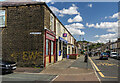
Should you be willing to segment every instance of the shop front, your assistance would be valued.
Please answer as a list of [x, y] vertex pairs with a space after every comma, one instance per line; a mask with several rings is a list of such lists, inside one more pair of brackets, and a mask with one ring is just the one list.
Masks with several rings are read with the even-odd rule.
[[62, 56], [62, 58], [67, 58], [67, 44], [68, 42], [64, 39], [60, 37], [59, 36], [60, 46], [61, 44], [59, 51], [61, 52], [59, 52]]
[[56, 59], [55, 57], [56, 53], [56, 49], [55, 51], [56, 45], [56, 38], [55, 33], [50, 31], [46, 29], [45, 32], [45, 47], [44, 52], [45, 52], [44, 56], [45, 54], [44, 59], [44, 67], [48, 66], [50, 64], [55, 63]]

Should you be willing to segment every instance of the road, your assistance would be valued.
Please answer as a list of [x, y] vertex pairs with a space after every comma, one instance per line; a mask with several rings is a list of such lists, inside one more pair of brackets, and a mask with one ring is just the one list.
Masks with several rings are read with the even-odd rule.
[[119, 69], [120, 66], [119, 63], [120, 60], [115, 59], [111, 58], [110, 58], [107, 60], [99, 60], [99, 57], [97, 56], [92, 56], [94, 57], [90, 57], [90, 59], [97, 73], [97, 74], [102, 82], [109, 81], [115, 81], [113, 82], [120, 80], [118, 78], [120, 70]]

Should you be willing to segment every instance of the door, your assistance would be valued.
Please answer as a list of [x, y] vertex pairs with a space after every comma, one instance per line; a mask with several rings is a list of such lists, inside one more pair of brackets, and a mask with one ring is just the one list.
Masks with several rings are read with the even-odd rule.
[[49, 50], [48, 48], [49, 52], [49, 63], [51, 63], [51, 41], [49, 39]]
[[67, 43], [66, 45], [64, 41], [63, 46], [63, 58], [67, 58]]
[[58, 45], [57, 47], [58, 43], [58, 40], [56, 40], [56, 62], [58, 59], [58, 52], [57, 54], [58, 50], [57, 52], [58, 49]]

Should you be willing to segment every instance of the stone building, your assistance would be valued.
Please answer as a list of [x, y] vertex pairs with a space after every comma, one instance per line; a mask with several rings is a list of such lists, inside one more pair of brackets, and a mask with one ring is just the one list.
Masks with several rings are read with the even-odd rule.
[[[17, 3], [9, 2], [0, 2], [1, 5], [2, 3], [2, 7], [0, 7], [0, 12], [2, 12], [0, 15], [0, 20], [2, 20], [0, 23], [0, 27], [2, 28], [1, 32], [2, 38], [2, 59], [6, 60], [13, 61], [17, 62], [18, 66], [36, 66], [45, 67], [49, 65], [49, 64], [56, 63], [54, 62], [64, 59], [62, 58], [66, 58], [67, 54], [69, 54], [67, 51], [69, 49], [68, 44], [69, 42], [70, 44], [70, 48], [71, 48], [70, 52], [72, 52], [70, 54], [74, 54], [78, 52], [75, 52], [76, 48], [75, 44], [76, 40], [75, 39], [71, 34], [64, 26], [59, 20], [45, 3], [41, 2], [15, 2]], [[61, 29], [60, 32], [56, 32], [60, 30], [58, 29]], [[66, 36], [62, 36], [66, 34], [68, 35]], [[68, 37], [69, 34], [69, 39]]]

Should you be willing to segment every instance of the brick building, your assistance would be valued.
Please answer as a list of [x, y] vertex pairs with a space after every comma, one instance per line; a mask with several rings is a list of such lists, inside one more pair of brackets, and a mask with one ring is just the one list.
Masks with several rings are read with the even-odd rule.
[[[61, 53], [62, 56], [60, 60], [62, 60], [62, 58], [66, 58], [67, 57], [63, 55], [67, 55], [67, 42], [69, 38], [67, 37], [63, 37], [63, 34], [67, 33], [70, 37], [71, 38], [70, 43], [74, 50], [76, 49], [75, 42], [76, 41], [75, 39], [59, 20], [57, 18], [54, 14], [45, 3], [39, 2], [15, 2], [17, 3], [9, 2], [0, 2], [1, 5], [2, 3], [2, 7], [0, 7], [0, 12], [3, 12], [0, 14], [1, 24], [0, 22], [0, 27], [2, 28], [1, 32], [2, 36], [2, 59], [6, 60], [13, 61], [17, 62], [18, 66], [40, 66], [45, 67], [52, 63], [56, 62], [59, 55], [59, 50], [61, 50], [56, 48], [59, 47], [61, 43], [61, 49], [64, 50], [66, 49], [66, 51], [62, 52]], [[55, 34], [58, 33], [56, 29], [58, 28], [56, 22], [57, 19], [58, 21], [65, 31], [65, 32], [58, 35]], [[58, 44], [57, 39], [64, 41]], [[60, 31], [63, 32], [63, 30]], [[65, 43], [65, 47], [64, 45]]]

